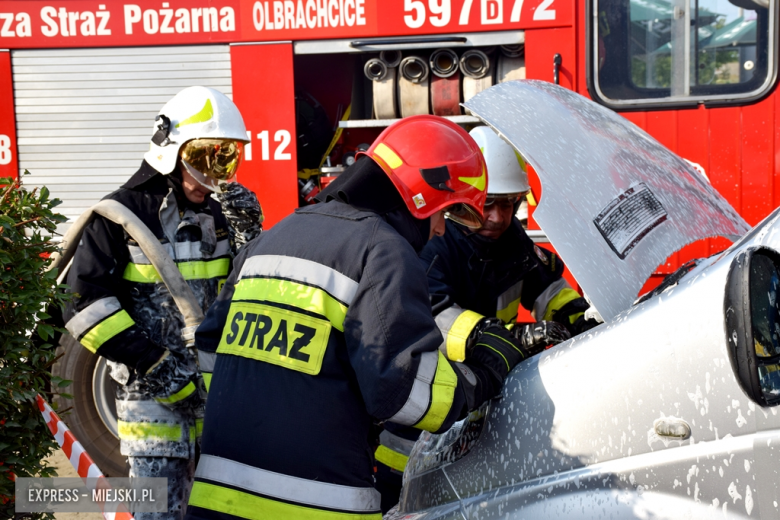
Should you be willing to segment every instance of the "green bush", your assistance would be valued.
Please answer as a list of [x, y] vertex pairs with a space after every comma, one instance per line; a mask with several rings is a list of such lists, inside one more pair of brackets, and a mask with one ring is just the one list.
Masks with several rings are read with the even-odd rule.
[[28, 191], [12, 178], [0, 178], [0, 518], [14, 517], [14, 481], [16, 477], [53, 476], [54, 469], [43, 460], [58, 447], [43, 420], [35, 400], [38, 393], [51, 402], [52, 391], [71, 383], [51, 377], [50, 368], [55, 360], [55, 345], [49, 343], [60, 330], [52, 324], [52, 318], [43, 309], [62, 308], [68, 296], [56, 282], [57, 271], [45, 271], [50, 262], [49, 257], [58, 247], [49, 240], [58, 224], [67, 219], [51, 210], [62, 201], [49, 198], [49, 191], [45, 188]]

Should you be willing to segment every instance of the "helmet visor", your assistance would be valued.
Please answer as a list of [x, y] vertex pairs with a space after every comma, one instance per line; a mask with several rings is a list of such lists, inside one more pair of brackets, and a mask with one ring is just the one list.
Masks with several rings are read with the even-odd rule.
[[482, 227], [483, 221], [476, 211], [466, 204], [459, 203], [448, 207], [445, 211], [445, 216], [457, 223], [467, 227], [470, 229], [476, 230]]
[[197, 139], [186, 142], [181, 148], [181, 158], [198, 171], [210, 178], [222, 181], [231, 179], [235, 174], [242, 159], [244, 144], [238, 141], [225, 139]]
[[513, 208], [516, 203], [520, 201], [520, 194], [496, 195], [491, 195], [489, 194], [486, 199], [484, 206], [486, 209], [490, 207], [495, 205], [497, 207], [504, 209], [509, 209]]

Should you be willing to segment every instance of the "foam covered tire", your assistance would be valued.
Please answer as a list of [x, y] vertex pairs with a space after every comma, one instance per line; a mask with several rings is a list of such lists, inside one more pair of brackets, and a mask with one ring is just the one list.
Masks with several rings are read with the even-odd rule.
[[94, 355], [75, 341], [71, 336], [64, 334], [57, 349], [57, 354], [64, 354], [55, 364], [52, 369], [53, 375], [74, 381], [71, 386], [62, 389], [73, 396], [73, 400], [59, 396], [55, 398], [58, 404], [58, 410], [69, 410], [60, 416], [96, 464], [107, 477], [127, 477], [129, 469], [125, 457], [120, 454], [119, 441], [115, 434], [116, 428], [116, 414], [113, 396], [115, 382], [109, 377], [104, 360], [100, 356]]

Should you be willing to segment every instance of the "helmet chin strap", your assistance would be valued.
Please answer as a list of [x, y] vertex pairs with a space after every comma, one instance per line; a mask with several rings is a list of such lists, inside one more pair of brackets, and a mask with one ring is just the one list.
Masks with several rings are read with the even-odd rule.
[[225, 181], [217, 181], [216, 185], [208, 181], [213, 181], [213, 180], [197, 170], [186, 161], [182, 159], [181, 161], [188, 173], [202, 186], [215, 193], [220, 193], [225, 191], [226, 185]]

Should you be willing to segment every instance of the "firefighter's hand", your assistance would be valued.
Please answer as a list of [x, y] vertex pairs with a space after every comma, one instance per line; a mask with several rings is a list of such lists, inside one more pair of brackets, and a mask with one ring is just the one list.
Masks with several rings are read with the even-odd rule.
[[469, 357], [469, 362], [475, 362], [492, 370], [500, 380], [505, 379], [508, 373], [520, 362], [529, 357], [529, 353], [525, 352], [513, 334], [500, 324], [492, 324], [485, 328], [478, 337]]
[[573, 335], [578, 335], [591, 329], [601, 324], [602, 323], [594, 319], [586, 319], [585, 316], [579, 316], [572, 325], [571, 328], [573, 332]]
[[259, 235], [262, 231], [262, 223], [264, 219], [262, 209], [254, 192], [237, 182], [233, 182], [224, 185], [225, 191], [217, 194], [216, 198], [220, 202], [223, 213], [229, 224], [229, 231], [235, 247], [234, 254], [238, 252], [244, 245]]
[[159, 403], [173, 409], [181, 409], [191, 407], [199, 407], [202, 403], [201, 393], [199, 389], [198, 372], [194, 362], [183, 355], [172, 351], [166, 351], [158, 362], [152, 366], [143, 378], [152, 398]]
[[546, 347], [560, 343], [569, 339], [571, 336], [568, 330], [564, 326], [559, 323], [551, 321], [540, 321], [532, 324], [513, 326], [512, 335], [517, 339], [520, 344], [522, 349], [529, 354], [529, 357], [543, 351]]

